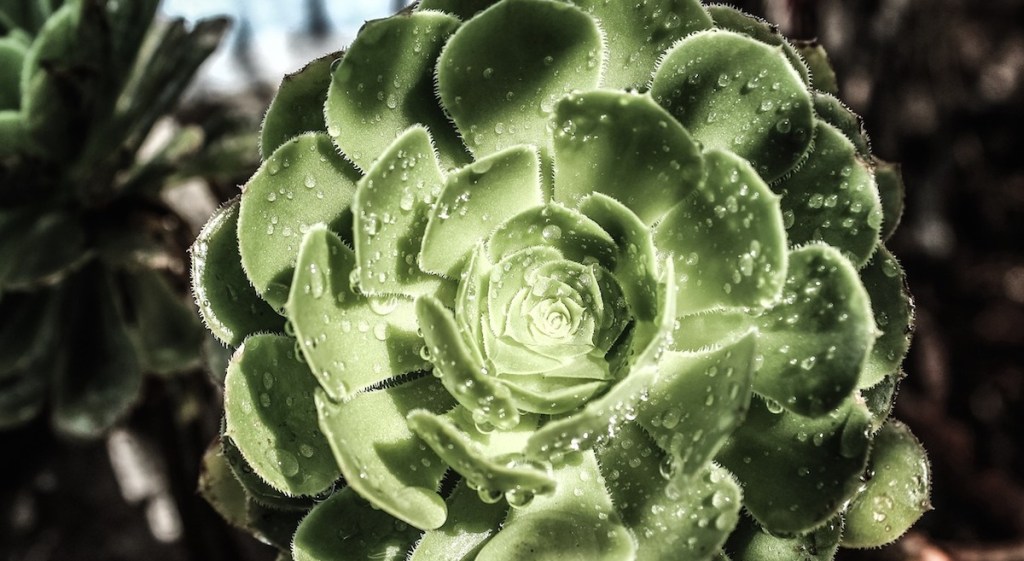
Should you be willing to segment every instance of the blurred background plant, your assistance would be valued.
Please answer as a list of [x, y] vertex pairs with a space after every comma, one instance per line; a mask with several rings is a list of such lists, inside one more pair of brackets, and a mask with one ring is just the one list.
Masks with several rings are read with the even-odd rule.
[[[895, 410], [931, 452], [935, 511], [925, 515], [913, 533], [889, 548], [840, 559], [1005, 561], [1024, 558], [1024, 280], [1024, 136], [1024, 3], [1020, 0], [867, 0], [860, 2], [817, 2], [813, 0], [737, 0], [731, 4], [780, 24], [787, 36], [819, 36], [836, 68], [842, 97], [864, 118], [876, 153], [887, 160], [901, 162], [909, 197], [903, 224], [889, 243], [904, 265], [918, 309], [917, 330]], [[271, 549], [229, 533], [194, 492], [199, 453], [217, 429], [218, 395], [197, 377], [181, 377], [183, 390], [153, 379], [145, 385], [143, 405], [101, 443], [56, 446], [42, 419], [0, 435], [5, 483], [0, 489], [0, 559], [189, 559], [272, 558]], [[178, 115], [190, 123], [222, 115], [225, 97], [256, 124], [280, 75], [317, 56], [344, 47], [364, 20], [382, 16], [397, 8], [392, 0], [310, 0], [300, 6], [240, 0], [169, 0], [163, 11], [192, 19], [216, 12], [242, 18], [205, 68]], [[203, 205], [188, 197], [196, 214], [237, 193], [235, 186], [249, 171], [236, 180], [217, 179]]]

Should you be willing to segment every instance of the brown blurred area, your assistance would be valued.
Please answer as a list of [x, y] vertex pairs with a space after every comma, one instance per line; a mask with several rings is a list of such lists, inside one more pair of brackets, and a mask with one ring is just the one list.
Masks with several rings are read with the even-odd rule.
[[917, 309], [917, 327], [894, 415], [907, 422], [929, 451], [933, 472], [933, 511], [925, 515], [910, 534], [895, 545], [876, 551], [840, 553], [839, 560], [991, 561], [1024, 560], [1024, 133], [1024, 2], [1017, 0], [755, 0], [736, 4], [779, 24], [787, 34], [807, 32], [812, 25], [831, 57], [839, 79], [841, 98], [863, 117], [878, 157], [902, 163], [907, 190], [907, 211], [889, 246], [905, 266]]

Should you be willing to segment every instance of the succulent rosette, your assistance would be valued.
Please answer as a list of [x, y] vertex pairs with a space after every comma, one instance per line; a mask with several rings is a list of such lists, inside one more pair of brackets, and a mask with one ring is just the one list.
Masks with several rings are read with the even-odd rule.
[[346, 53], [325, 57], [285, 80], [264, 121], [262, 150], [267, 159], [236, 200], [212, 219], [192, 253], [196, 295], [210, 328], [237, 349], [225, 380], [224, 444], [207, 455], [206, 493], [225, 515], [301, 559], [724, 559], [830, 559], [838, 546], [877, 546], [901, 535], [928, 506], [928, 472], [923, 450], [904, 426], [888, 418], [912, 317], [899, 266], [881, 244], [899, 218], [901, 190], [896, 169], [873, 158], [857, 118], [832, 96], [815, 90], [806, 59], [825, 64], [820, 48], [793, 46], [760, 21], [729, 8], [684, 1], [618, 2], [530, 0], [477, 1], [424, 0], [417, 8], [365, 25]]

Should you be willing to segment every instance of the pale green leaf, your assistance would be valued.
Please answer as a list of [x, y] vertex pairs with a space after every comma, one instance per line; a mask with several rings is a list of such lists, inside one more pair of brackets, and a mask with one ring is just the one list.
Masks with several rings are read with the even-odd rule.
[[699, 142], [709, 149], [729, 149], [749, 161], [764, 181], [773, 181], [792, 169], [804, 156], [811, 142], [814, 122], [810, 95], [800, 77], [780, 47], [773, 47], [749, 37], [728, 31], [715, 30], [694, 33], [669, 50], [655, 74], [652, 90], [654, 99], [676, 117]]
[[597, 86], [601, 76], [604, 52], [603, 39], [595, 21], [578, 9], [566, 3], [541, 0], [504, 0], [469, 20], [460, 27], [444, 47], [437, 65], [438, 92], [444, 107], [452, 118], [470, 151], [478, 158], [518, 144], [534, 144], [545, 137], [549, 115], [556, 101], [570, 91], [591, 89]]
[[228, 369], [224, 393], [226, 426], [225, 433], [237, 446], [246, 461], [260, 477], [274, 488], [289, 495], [311, 495], [321, 492], [337, 479], [339, 472], [330, 454], [326, 440], [316, 427], [316, 410], [311, 396], [317, 384], [305, 365], [297, 360], [293, 340], [289, 337], [274, 335], [253, 335], [246, 340], [233, 357]]
[[275, 151], [252, 177], [243, 189], [238, 220], [239, 250], [244, 271], [258, 293], [276, 309], [282, 308], [287, 298], [292, 275], [303, 234], [314, 224], [325, 223], [336, 228], [346, 219], [355, 189], [355, 174], [350, 165], [339, 156], [326, 135], [309, 133], [293, 138]]
[[436, 529], [446, 521], [446, 505], [436, 491], [447, 466], [408, 427], [406, 419], [411, 410], [426, 409], [435, 413], [445, 413], [455, 404], [443, 387], [432, 378], [427, 376], [384, 389], [358, 394], [348, 401], [334, 403], [322, 390], [315, 393], [320, 426], [326, 435], [338, 465], [350, 487], [375, 507], [417, 528]]
[[420, 124], [429, 129], [438, 147], [442, 161], [447, 168], [467, 162], [468, 156], [461, 142], [440, 108], [434, 93], [434, 66], [442, 47], [459, 24], [456, 18], [437, 12], [418, 12], [367, 22], [334, 70], [324, 110], [328, 133], [343, 154], [363, 170], [367, 170], [376, 158], [404, 131], [411, 126]]
[[879, 248], [861, 271], [860, 275], [870, 300], [875, 324], [881, 332], [875, 340], [860, 376], [858, 387], [863, 388], [874, 386], [887, 376], [895, 374], [909, 349], [913, 325], [914, 313], [913, 303], [907, 288], [905, 275], [899, 264], [889, 251], [883, 246]]
[[286, 309], [297, 340], [297, 346], [320, 386], [335, 400], [343, 399], [387, 379], [426, 368], [430, 365], [420, 354], [424, 342], [419, 336], [413, 301], [402, 297], [366, 297], [356, 291], [352, 285], [355, 255], [338, 237], [321, 225], [310, 228], [303, 240]]
[[387, 561], [403, 561], [419, 535], [419, 530], [390, 516], [387, 512], [374, 508], [350, 488], [346, 488], [315, 507], [299, 524], [292, 543], [292, 558], [296, 561], [364, 561], [368, 559]]
[[553, 115], [555, 175], [554, 199], [570, 207], [577, 207], [582, 198], [595, 192], [604, 194], [622, 203], [648, 225], [658, 221], [671, 207], [691, 194], [704, 179], [704, 163], [698, 146], [687, 131], [666, 110], [659, 106], [648, 96], [624, 92], [600, 90], [566, 96], [557, 102]]
[[474, 561], [480, 549], [486, 541], [498, 531], [509, 507], [502, 502], [488, 503], [480, 500], [478, 493], [461, 481], [447, 500], [449, 515], [444, 525], [436, 530], [427, 531], [409, 558], [409, 561], [435, 561], [441, 559], [452, 561]]
[[326, 127], [323, 110], [331, 80], [331, 70], [333, 62], [342, 57], [343, 52], [335, 52], [323, 56], [310, 62], [297, 72], [285, 75], [265, 114], [260, 131], [260, 150], [263, 157], [267, 157], [292, 138], [306, 132], [324, 131]]

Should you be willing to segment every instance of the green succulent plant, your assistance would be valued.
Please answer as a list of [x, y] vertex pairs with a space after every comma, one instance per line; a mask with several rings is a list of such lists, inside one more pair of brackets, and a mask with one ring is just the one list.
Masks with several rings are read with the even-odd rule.
[[168, 374], [197, 366], [204, 331], [188, 299], [184, 248], [192, 241], [184, 222], [160, 198], [163, 188], [191, 177], [219, 177], [252, 172], [249, 162], [231, 142], [241, 136], [225, 121], [205, 127], [176, 124], [168, 117], [197, 68], [219, 43], [228, 22], [222, 19], [205, 20], [189, 30], [182, 20], [154, 21], [158, 1], [76, 0], [0, 0], [0, 331], [0, 429], [31, 421], [48, 408], [56, 430], [73, 436], [94, 437], [112, 425], [138, 399], [144, 372]]
[[839, 546], [872, 547], [898, 538], [928, 507], [928, 465], [921, 445], [889, 412], [909, 342], [912, 308], [900, 266], [883, 246], [903, 211], [899, 170], [872, 157], [858, 118], [834, 97], [815, 89], [809, 66], [828, 68], [820, 48], [790, 44], [768, 24], [730, 8], [687, 1], [423, 0], [416, 8], [366, 24], [347, 51], [320, 59], [285, 79], [262, 124], [263, 164], [237, 199], [218, 211], [193, 248], [193, 289], [210, 330], [236, 350], [225, 375], [225, 432], [206, 457], [203, 491], [224, 516], [298, 559], [738, 559], [831, 559]]

